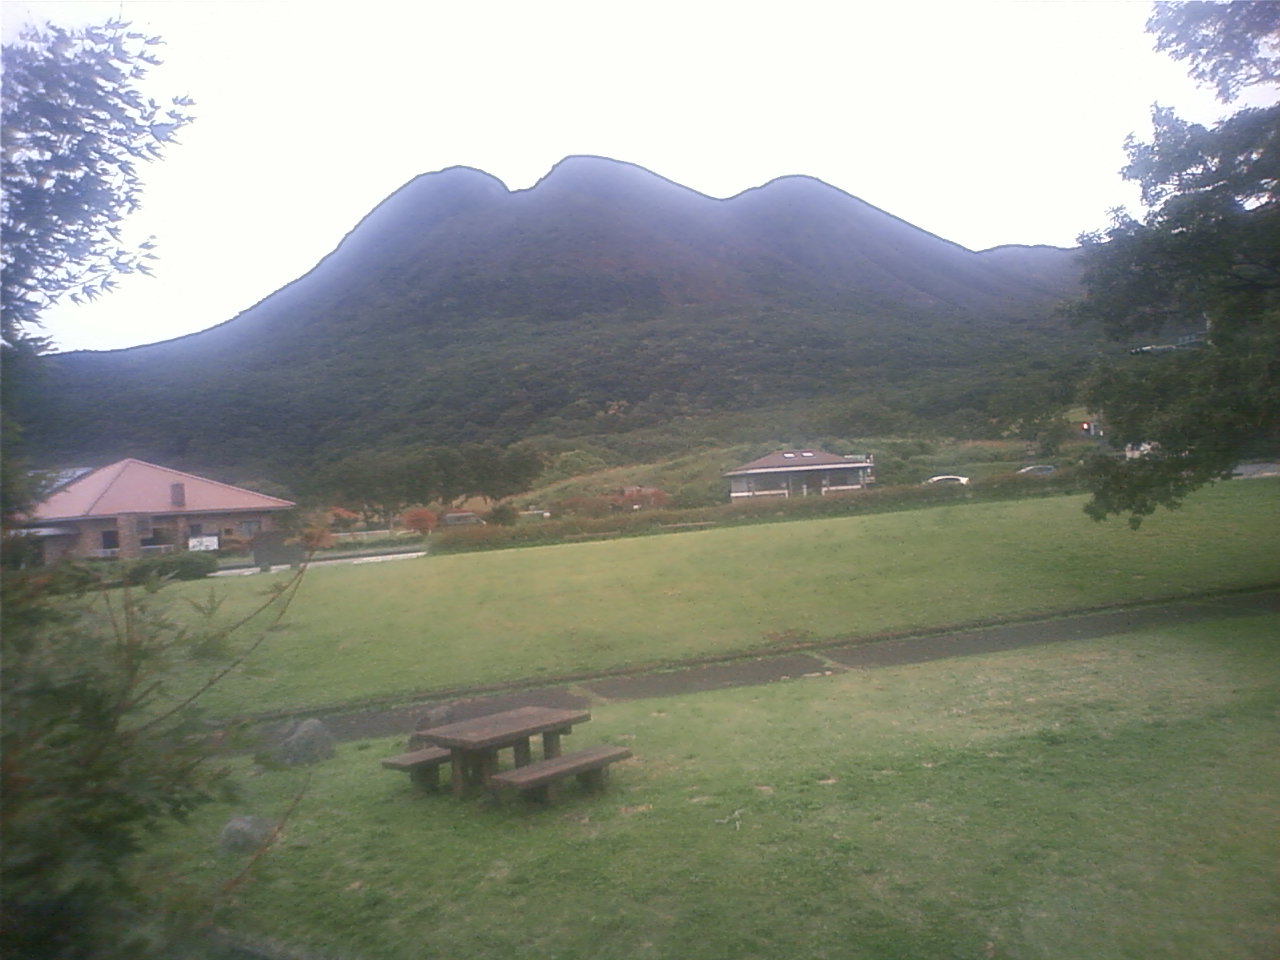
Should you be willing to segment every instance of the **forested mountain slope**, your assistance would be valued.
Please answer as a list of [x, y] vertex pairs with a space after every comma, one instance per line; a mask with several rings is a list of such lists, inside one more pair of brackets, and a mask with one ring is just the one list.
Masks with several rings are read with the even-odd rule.
[[970, 408], [982, 417], [993, 391], [1029, 389], [1043, 377], [1056, 377], [1072, 339], [1050, 311], [1075, 290], [1074, 255], [1058, 248], [1003, 247], [977, 253], [943, 240], [815, 179], [788, 176], [726, 200], [711, 199], [633, 165], [600, 158], [568, 157], [529, 190], [513, 191], [482, 171], [457, 167], [415, 178], [374, 209], [313, 270], [222, 325], [192, 336], [122, 351], [62, 354], [51, 359], [31, 437], [48, 462], [81, 462], [132, 455], [188, 467], [258, 465], [287, 470], [366, 447], [617, 433], [728, 411], [754, 412], [764, 429], [774, 408], [812, 402], [825, 409], [881, 407], [924, 418]]

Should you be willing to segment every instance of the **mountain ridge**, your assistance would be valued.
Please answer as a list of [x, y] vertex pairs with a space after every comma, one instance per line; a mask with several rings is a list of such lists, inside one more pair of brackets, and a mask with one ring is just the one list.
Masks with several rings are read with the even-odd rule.
[[[763, 412], [792, 402], [829, 403], [864, 395], [872, 382], [937, 386], [940, 377], [956, 384], [994, 352], [1052, 356], [1064, 338], [1049, 317], [1055, 302], [1073, 295], [1077, 281], [1073, 250], [1009, 245], [976, 252], [930, 233], [814, 177], [787, 175], [724, 199], [712, 198], [636, 165], [599, 157], [571, 156], [561, 161], [531, 187], [514, 191], [486, 172], [462, 165], [413, 177], [368, 212], [312, 269], [220, 325], [170, 340], [116, 351], [77, 351], [54, 355], [49, 366], [56, 397], [34, 431], [47, 457], [130, 453], [167, 462], [308, 460], [364, 444], [492, 442], [658, 426], [669, 420], [749, 405]], [[629, 410], [628, 418], [596, 419], [601, 410]], [[288, 424], [299, 424], [311, 439], [288, 436]]]
[[[1075, 249], [1047, 245], [1004, 244], [976, 251], [919, 227], [818, 178], [800, 174], [783, 175], [725, 198], [712, 197], [634, 164], [592, 155], [567, 155], [530, 187], [511, 190], [498, 178], [473, 166], [455, 165], [415, 176], [391, 193], [356, 223], [316, 265], [230, 318], [203, 330], [152, 343], [107, 350], [71, 350], [57, 355], [116, 354], [192, 339], [234, 323], [318, 272], [342, 264], [345, 245], [375, 228], [400, 232], [404, 225], [391, 218], [403, 219], [403, 213], [411, 202], [415, 207], [423, 202], [417, 194], [430, 190], [437, 194], [444, 184], [471, 182], [478, 188], [473, 193], [479, 197], [483, 185], [483, 199], [500, 201], [540, 191], [539, 198], [546, 197], [548, 184], [558, 190], [567, 172], [585, 170], [596, 180], [601, 170], [629, 170], [708, 204], [727, 204], [768, 195], [772, 201], [780, 189], [804, 188], [830, 192], [877, 217], [906, 228], [910, 235], [931, 239], [972, 257], [1002, 256], [1007, 262], [1010, 253], [1044, 251], [1055, 255], [1072, 254]], [[455, 201], [444, 220], [475, 210], [460, 210]], [[577, 180], [573, 192], [582, 193], [582, 180]], [[1057, 295], [1061, 290], [1046, 291]]]

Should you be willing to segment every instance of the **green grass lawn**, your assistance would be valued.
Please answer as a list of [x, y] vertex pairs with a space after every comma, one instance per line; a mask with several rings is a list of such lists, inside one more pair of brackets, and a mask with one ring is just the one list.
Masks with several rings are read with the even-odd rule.
[[[1178, 596], [1280, 582], [1280, 481], [1252, 480], [1223, 484], [1193, 496], [1181, 511], [1159, 513], [1134, 532], [1122, 522], [1094, 523], [1081, 515], [1082, 497], [953, 505], [883, 515], [795, 522], [644, 538], [312, 569], [284, 623], [273, 630], [246, 670], [234, 674], [207, 699], [214, 714], [276, 709], [727, 654], [764, 647], [784, 639], [860, 637], [1002, 618], [1038, 616], [1111, 603]], [[267, 577], [256, 576], [172, 587], [174, 597], [222, 595], [224, 617], [260, 600]], [[192, 678], [212, 669], [197, 663]]]
[[[154, 883], [215, 888], [243, 868], [244, 859], [215, 852], [217, 831], [231, 814], [277, 815], [306, 790], [277, 844], [218, 910], [217, 922], [329, 956], [407, 960], [436, 955], [460, 958], [591, 958], [920, 960], [1005, 957], [1026, 960], [1256, 960], [1277, 955], [1278, 872], [1276, 711], [1280, 678], [1274, 617], [1256, 617], [750, 688], [635, 702], [598, 704], [573, 741], [627, 744], [636, 757], [616, 767], [606, 794], [591, 796], [570, 789], [546, 810], [415, 793], [404, 776], [379, 769], [377, 759], [402, 748], [397, 739], [350, 744], [310, 772], [276, 771], [249, 778], [241, 803], [202, 810], [189, 826], [171, 828], [141, 869]], [[923, 526], [961, 524], [961, 518], [921, 518]]]

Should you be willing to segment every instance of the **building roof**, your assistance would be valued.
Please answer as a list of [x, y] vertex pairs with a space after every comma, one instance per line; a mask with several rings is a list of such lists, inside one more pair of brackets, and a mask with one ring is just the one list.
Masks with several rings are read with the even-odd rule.
[[182, 514], [280, 510], [295, 507], [295, 503], [135, 459], [125, 459], [79, 476], [62, 486], [36, 507], [30, 518], [41, 523], [96, 517], [112, 517], [123, 514]]
[[849, 466], [870, 465], [872, 462], [869, 456], [841, 456], [818, 450], [793, 450], [791, 451], [776, 451], [725, 473], [724, 476], [732, 476], [757, 473], [790, 472], [827, 469], [836, 466]]

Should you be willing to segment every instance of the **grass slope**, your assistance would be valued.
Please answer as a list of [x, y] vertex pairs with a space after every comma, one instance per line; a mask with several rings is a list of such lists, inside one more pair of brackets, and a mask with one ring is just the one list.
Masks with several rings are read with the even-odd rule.
[[[1280, 681], [1273, 617], [1258, 617], [754, 688], [597, 706], [582, 740], [628, 744], [636, 756], [616, 769], [608, 793], [592, 797], [567, 790], [555, 807], [539, 811], [414, 793], [404, 777], [377, 769], [378, 758], [400, 748], [391, 740], [342, 745], [336, 758], [317, 767], [278, 845], [225, 901], [217, 921], [332, 956], [408, 960], [428, 954], [464, 958], [595, 958], [935, 960], [946, 958], [1241, 960], [1275, 955], [1279, 848], [1274, 818], [1280, 763], [1273, 724]], [[306, 773], [285, 770], [254, 778], [241, 804], [204, 810], [189, 827], [173, 829], [143, 869], [155, 883], [212, 888], [239, 872], [243, 859], [214, 853], [216, 830], [233, 813], [278, 816], [303, 787]]]
[[[1267, 584], [1280, 579], [1280, 482], [1256, 480], [1224, 484], [1193, 497], [1182, 510], [1152, 517], [1136, 533], [1120, 523], [1096, 524], [1081, 516], [1082, 497], [958, 505], [885, 515], [800, 522], [628, 540], [312, 569], [287, 617], [252, 659], [252, 668], [231, 677], [208, 698], [212, 712], [261, 711], [749, 651], [785, 640], [867, 636], [983, 620], [1043, 615], [1092, 606]], [[262, 577], [174, 588], [192, 597], [221, 593], [226, 615], [246, 608], [262, 596]]]

